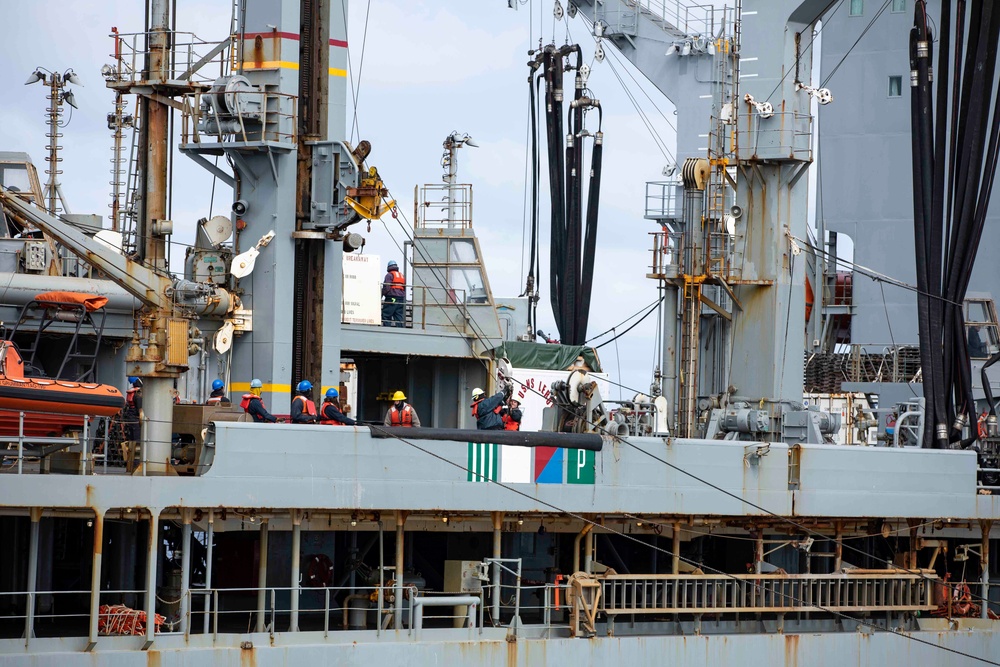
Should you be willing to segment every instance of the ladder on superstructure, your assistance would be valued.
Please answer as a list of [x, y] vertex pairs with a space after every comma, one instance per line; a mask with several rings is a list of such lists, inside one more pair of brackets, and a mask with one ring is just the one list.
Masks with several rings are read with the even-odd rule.
[[730, 260], [733, 244], [726, 226], [732, 178], [728, 170], [736, 151], [733, 117], [737, 110], [739, 59], [739, 16], [741, 1], [737, 0], [734, 13], [733, 34], [729, 39], [724, 34], [715, 40], [714, 84], [714, 112], [707, 151], [710, 170], [703, 206], [690, 217], [687, 224], [699, 226], [687, 232], [687, 238], [693, 241], [684, 258], [681, 315], [680, 381], [678, 413], [679, 436], [694, 437], [697, 426], [700, 360], [699, 349], [703, 297], [707, 296], [717, 307], [728, 308], [729, 294], [722, 286], [730, 279]]

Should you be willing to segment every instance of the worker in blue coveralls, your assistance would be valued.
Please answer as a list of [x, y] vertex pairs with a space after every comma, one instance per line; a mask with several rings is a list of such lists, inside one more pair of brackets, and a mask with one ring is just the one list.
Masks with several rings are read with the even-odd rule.
[[477, 421], [477, 430], [504, 430], [504, 422], [501, 414], [509, 396], [511, 387], [509, 385], [492, 396], [487, 398], [484, 391], [478, 387], [474, 389], [472, 395], [472, 415]]

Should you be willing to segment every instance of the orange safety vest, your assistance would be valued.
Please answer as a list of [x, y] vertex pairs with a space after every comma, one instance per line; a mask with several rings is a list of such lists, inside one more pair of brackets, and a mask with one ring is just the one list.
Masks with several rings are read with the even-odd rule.
[[[472, 414], [473, 418], [478, 419], [478, 406], [481, 401], [476, 401], [472, 406]], [[503, 405], [501, 404], [496, 407], [493, 411], [494, 414], [498, 414], [501, 412]], [[511, 430], [516, 430], [515, 428]]]
[[334, 419], [330, 419], [325, 417], [325, 405], [333, 403], [324, 403], [324, 410], [321, 410], [321, 417], [323, 417], [319, 422], [320, 424], [329, 425], [346, 425], [342, 422]]
[[412, 426], [412, 409], [409, 404], [405, 404], [402, 413], [402, 418], [399, 413], [400, 413], [394, 405], [390, 411], [390, 425], [395, 426]]
[[398, 270], [389, 271], [389, 273], [392, 277], [391, 283], [393, 288], [405, 288], [406, 283], [405, 278]]
[[293, 398], [293, 401], [298, 400], [302, 400], [304, 403], [304, 412], [308, 415], [315, 416], [317, 415], [315, 403], [311, 400], [308, 399], [304, 396], [298, 395]]
[[214, 405], [222, 403], [222, 397], [210, 397], [210, 398], [206, 400], [206, 405]]
[[251, 393], [246, 393], [248, 394], [243, 394], [240, 406], [244, 411], [249, 413], [250, 402], [255, 398], [261, 401], [261, 406], [264, 407], [262, 399]]
[[134, 408], [135, 406], [135, 395], [139, 390], [134, 387], [127, 390], [126, 397], [126, 406]]
[[503, 425], [504, 430], [513, 431], [519, 431], [520, 427], [520, 422], [516, 421], [511, 418], [509, 414], [502, 415]]

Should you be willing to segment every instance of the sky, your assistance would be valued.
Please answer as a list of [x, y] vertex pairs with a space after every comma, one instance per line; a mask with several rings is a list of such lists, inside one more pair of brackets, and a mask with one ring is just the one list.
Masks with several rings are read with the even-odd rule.
[[[604, 163], [597, 254], [589, 332], [591, 336], [615, 326], [657, 299], [656, 283], [645, 278], [654, 223], [643, 218], [646, 181], [662, 180], [662, 170], [673, 158], [660, 150], [611, 68], [622, 77], [659, 138], [674, 150], [673, 106], [616, 52], [601, 63], [592, 61], [594, 41], [581, 17], [555, 24], [550, 0], [529, 0], [512, 10], [505, 0], [357, 0], [349, 5], [350, 86], [357, 89], [357, 123], [350, 98], [344, 138], [367, 139], [374, 146], [368, 164], [376, 165], [407, 219], [412, 217], [414, 185], [441, 182], [442, 141], [453, 131], [472, 135], [479, 147], [460, 149], [459, 181], [474, 185], [473, 224], [480, 241], [493, 293], [500, 298], [523, 292], [526, 256], [524, 239], [527, 132], [527, 50], [540, 42], [579, 42], [592, 69], [589, 85], [604, 107]], [[62, 131], [62, 186], [71, 212], [109, 215], [112, 141], [105, 116], [113, 109], [113, 95], [100, 77], [100, 66], [111, 61], [111, 26], [123, 33], [143, 30], [143, 0], [41, 0], [20, 4], [0, 27], [0, 90], [5, 91], [0, 108], [0, 150], [29, 152], [45, 182], [45, 88], [23, 84], [37, 66], [60, 72], [72, 67], [84, 83], [73, 90], [79, 107]], [[232, 192], [219, 182], [212, 201], [213, 178], [189, 158], [177, 154], [174, 163], [172, 266], [178, 267], [199, 218], [228, 211]], [[656, 323], [655, 314], [617, 341], [598, 350], [605, 369], [626, 386], [647, 392], [652, 376]], [[224, 0], [177, 0], [178, 30], [193, 32], [206, 41], [219, 41], [228, 34], [231, 3]], [[362, 224], [354, 227], [368, 238], [365, 252], [396, 260], [405, 237], [397, 222], [387, 216], [367, 232]], [[547, 192], [542, 192], [542, 292], [539, 310], [540, 328], [555, 335], [547, 288], [548, 242]], [[588, 118], [588, 129], [596, 129], [596, 118]]]

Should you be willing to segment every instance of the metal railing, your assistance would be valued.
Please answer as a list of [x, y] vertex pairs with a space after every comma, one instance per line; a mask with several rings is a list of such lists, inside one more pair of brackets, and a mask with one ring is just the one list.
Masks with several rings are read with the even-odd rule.
[[[103, 463], [104, 473], [108, 466], [109, 437], [111, 418], [98, 416], [4, 410], [5, 414], [17, 414], [18, 424], [16, 434], [0, 434], [0, 472], [15, 472], [22, 475], [25, 471], [25, 462], [41, 461], [54, 454], [74, 448], [71, 453], [80, 455], [76, 468], [77, 474], [96, 474], [98, 461]], [[47, 418], [64, 417], [79, 421], [79, 430], [74, 429], [61, 436], [43, 436], [26, 433], [25, 424], [26, 420]]]
[[656, 220], [678, 220], [682, 219], [683, 185], [677, 181], [652, 181], [646, 183], [645, 202], [645, 218]]
[[743, 613], [748, 612], [822, 612], [929, 611], [937, 607], [932, 596], [936, 575], [897, 573], [892, 572], [855, 574], [848, 572], [844, 574], [823, 575], [801, 574], [691, 575], [611, 575], [600, 578], [601, 587], [600, 610], [606, 614]]
[[686, 35], [699, 35], [711, 38], [715, 34], [716, 20], [716, 12], [722, 10], [710, 4], [690, 4], [681, 0], [625, 0], [626, 4], [636, 7], [642, 13]]
[[117, 64], [115, 70], [105, 76], [111, 83], [133, 84], [144, 80], [148, 76], [149, 80], [172, 81], [187, 81], [193, 83], [208, 84], [225, 73], [231, 62], [225, 52], [227, 47], [231, 48], [233, 39], [211, 42], [203, 40], [193, 33], [173, 31], [167, 36], [172, 49], [172, 57], [164, 58], [160, 70], [144, 73], [150, 51], [148, 47], [149, 33], [144, 32], [128, 33], [114, 33], [110, 35], [115, 41], [114, 51], [111, 55]]
[[422, 286], [412, 286], [407, 288], [409, 294], [405, 302], [401, 304], [404, 310], [404, 320], [396, 325], [388, 324], [383, 320], [380, 312], [378, 321], [373, 321], [369, 318], [355, 318], [351, 320], [341, 320], [345, 323], [378, 326], [398, 326], [402, 328], [426, 330], [446, 329], [464, 333], [469, 333], [470, 313], [465, 289]]
[[[180, 99], [183, 106], [181, 117], [181, 144], [195, 144], [207, 142], [267, 142], [293, 146], [296, 142], [297, 95], [261, 90], [250, 92], [228, 93], [259, 98], [259, 110], [247, 115], [220, 116], [215, 105], [203, 105], [203, 96], [207, 94], [222, 96], [217, 92], [208, 93], [196, 92], [185, 95]], [[211, 121], [211, 128], [206, 125], [205, 120]]]
[[650, 234], [653, 240], [651, 273], [647, 276], [653, 278], [668, 279], [677, 278], [683, 275], [685, 266], [684, 255], [686, 251], [683, 232], [654, 232]]
[[[24, 637], [29, 640], [35, 636], [36, 622], [59, 623], [62, 636], [86, 636], [88, 632], [87, 625], [81, 620], [91, 618], [91, 600], [92, 592], [88, 590], [37, 590], [33, 591], [0, 591], [0, 617], [7, 620], [24, 620], [23, 628], [5, 624], [0, 626], [0, 638], [15, 638]], [[145, 590], [100, 590], [100, 604], [119, 603], [127, 596], [133, 596], [141, 602], [144, 598]]]
[[681, 0], [620, 0], [616, 2], [599, 2], [595, 1], [595, 18], [606, 23], [609, 35], [622, 34], [636, 35], [638, 25], [638, 17], [642, 16], [656, 24], [665, 31], [676, 36], [703, 36], [710, 37], [715, 34], [716, 12], [725, 10], [706, 4], [690, 4]]
[[468, 184], [425, 184], [414, 189], [414, 228], [467, 230], [472, 228], [472, 186]]
[[756, 111], [743, 114], [738, 124], [737, 143], [741, 159], [779, 159], [803, 161], [812, 161], [812, 137], [813, 118], [810, 114], [797, 112], [777, 112], [766, 118]]

